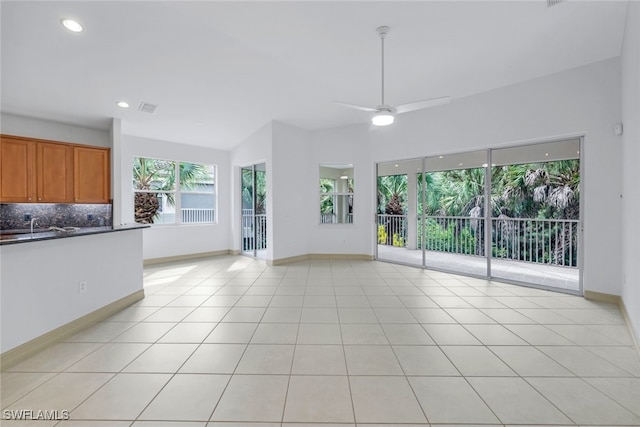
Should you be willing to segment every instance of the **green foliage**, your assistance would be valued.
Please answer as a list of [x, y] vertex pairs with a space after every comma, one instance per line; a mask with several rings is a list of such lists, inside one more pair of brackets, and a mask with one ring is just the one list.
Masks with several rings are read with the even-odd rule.
[[[167, 192], [162, 195], [170, 206], [174, 206], [177, 187], [176, 170], [176, 162], [158, 159], [135, 157], [133, 163], [133, 190], [156, 190], [160, 192]], [[201, 190], [205, 185], [213, 183], [213, 166], [183, 162], [178, 165], [181, 190]], [[158, 214], [160, 207], [159, 197], [157, 193], [135, 193], [134, 200], [134, 213], [136, 222], [147, 223], [153, 223]]]
[[493, 193], [500, 198], [504, 212], [510, 217], [531, 218], [579, 219], [579, 190], [580, 178], [579, 159], [569, 160], [504, 166], [492, 168], [492, 180], [494, 187]]
[[[426, 232], [425, 249], [431, 250], [464, 254], [475, 254], [477, 241], [473, 231], [468, 225], [461, 227], [455, 222], [449, 222], [446, 224], [441, 224], [433, 218], [426, 218]], [[422, 230], [419, 228], [419, 246], [422, 246], [421, 242]]]
[[[378, 244], [387, 244], [387, 239], [388, 235], [384, 225], [379, 225], [378, 227], [377, 234]], [[394, 233], [392, 239], [392, 245], [396, 247], [405, 247], [405, 239], [398, 233]]]
[[[579, 183], [580, 177], [579, 160], [568, 160], [492, 167], [492, 188], [490, 203], [492, 216], [496, 217], [502, 214], [512, 217], [531, 218], [579, 219]], [[469, 168], [425, 173], [426, 188], [424, 213], [429, 216], [468, 216], [473, 208], [484, 210], [484, 182], [485, 168]], [[422, 173], [417, 175], [418, 183], [418, 193], [422, 190]], [[422, 200], [418, 200], [418, 215], [423, 214]]]
[[[377, 191], [378, 205], [378, 213], [383, 214], [383, 213], [399, 215], [406, 214], [407, 207], [406, 203], [407, 193], [407, 175], [393, 175], [389, 176], [379, 176], [378, 179]], [[394, 213], [386, 212], [390, 211]]]
[[377, 237], [378, 235], [378, 244], [385, 244], [387, 239], [387, 234], [384, 225], [379, 225], [378, 228]]
[[[255, 196], [255, 214], [266, 214], [266, 172], [264, 171], [256, 170], [254, 175], [252, 169], [246, 169], [242, 168], [242, 209], [253, 209], [254, 198]], [[254, 180], [255, 182], [255, 193], [254, 190]]]
[[136, 157], [133, 162], [133, 188], [139, 190], [150, 190], [171, 191], [175, 190], [175, 162], [157, 159], [142, 158]]
[[397, 233], [396, 232], [393, 236], [393, 246], [396, 247], [404, 247], [405, 245], [405, 240], [402, 236]]

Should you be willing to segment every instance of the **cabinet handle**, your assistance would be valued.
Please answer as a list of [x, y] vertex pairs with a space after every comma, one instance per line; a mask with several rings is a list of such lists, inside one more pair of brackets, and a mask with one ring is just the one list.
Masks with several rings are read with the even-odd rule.
[[33, 199], [29, 198], [28, 197], [28, 201], [31, 201]]
[[43, 198], [38, 198], [39, 201], [43, 200], [41, 199]]

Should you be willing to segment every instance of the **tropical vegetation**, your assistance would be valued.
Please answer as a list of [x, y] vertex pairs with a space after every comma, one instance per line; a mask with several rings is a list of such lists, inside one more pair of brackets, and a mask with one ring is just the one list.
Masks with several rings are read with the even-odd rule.
[[[152, 224], [158, 217], [161, 206], [160, 197], [164, 197], [169, 206], [175, 206], [176, 184], [176, 162], [165, 160], [135, 157], [133, 164], [134, 211], [135, 221], [139, 223]], [[179, 181], [181, 190], [194, 190], [211, 180], [210, 166], [199, 164], [181, 162], [179, 166]]]
[[[558, 161], [491, 167], [492, 186], [489, 203], [492, 218], [500, 219], [492, 230], [492, 240], [515, 242], [515, 233], [526, 233], [528, 238], [538, 238], [553, 241], [553, 247], [564, 249], [540, 255], [547, 260], [558, 262], [558, 258], [569, 256], [575, 258], [577, 254], [566, 255], [564, 247], [575, 243], [578, 233], [569, 233], [564, 225], [547, 228], [536, 226], [523, 232], [513, 228], [513, 218], [570, 220], [579, 219], [580, 172], [578, 159]], [[426, 185], [424, 207], [420, 196], [418, 200], [417, 213], [420, 217], [424, 210], [429, 249], [471, 254], [484, 254], [484, 244], [485, 176], [485, 167], [424, 173], [417, 173], [418, 194], [421, 194], [423, 180]], [[394, 175], [378, 177], [378, 213], [388, 215], [407, 215], [407, 175]], [[516, 243], [509, 243], [510, 246], [493, 245], [494, 255], [500, 256], [500, 251], [515, 251], [522, 257], [531, 256], [531, 249], [510, 247]], [[385, 234], [385, 244], [392, 245], [396, 239]], [[418, 231], [419, 247], [423, 233], [421, 226]], [[387, 231], [389, 219], [382, 225]], [[381, 234], [379, 229], [378, 240], [381, 244]], [[575, 260], [566, 260], [571, 263]]]
[[[246, 210], [254, 210], [254, 198], [255, 200], [255, 214], [266, 214], [266, 193], [267, 189], [266, 182], [266, 171], [255, 170], [255, 174], [252, 169], [242, 169], [242, 208]], [[255, 192], [254, 189], [254, 183], [255, 185]]]

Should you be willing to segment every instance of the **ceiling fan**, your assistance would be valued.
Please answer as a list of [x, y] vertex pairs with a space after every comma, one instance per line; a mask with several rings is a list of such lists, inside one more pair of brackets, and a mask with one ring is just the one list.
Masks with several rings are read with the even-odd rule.
[[395, 107], [385, 104], [384, 91], [384, 40], [390, 29], [388, 26], [379, 26], [376, 30], [381, 39], [382, 55], [381, 80], [382, 84], [381, 97], [381, 104], [376, 107], [369, 107], [337, 101], [333, 101], [338, 104], [346, 107], [374, 113], [372, 117], [372, 124], [376, 126], [386, 126], [392, 124], [395, 119], [395, 115], [448, 103], [450, 102], [450, 97], [443, 97], [413, 102], [396, 106]]

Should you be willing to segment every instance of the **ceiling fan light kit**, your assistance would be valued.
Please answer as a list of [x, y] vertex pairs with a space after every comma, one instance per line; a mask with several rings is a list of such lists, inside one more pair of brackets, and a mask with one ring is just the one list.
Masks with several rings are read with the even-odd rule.
[[390, 29], [388, 26], [381, 26], [375, 29], [381, 40], [381, 104], [374, 108], [336, 101], [334, 102], [346, 107], [374, 113], [371, 120], [374, 126], [385, 126], [393, 124], [395, 120], [395, 115], [403, 113], [431, 107], [443, 104], [450, 102], [450, 98], [446, 97], [436, 98], [404, 104], [393, 107], [385, 104], [384, 91], [384, 40]]
[[393, 124], [395, 120], [395, 116], [392, 112], [384, 111], [378, 111], [373, 114], [372, 120], [372, 124], [376, 126], [385, 126]]

